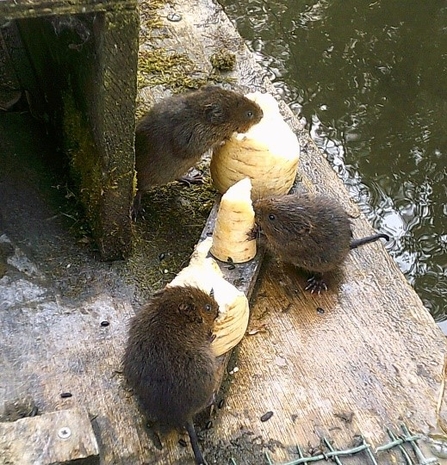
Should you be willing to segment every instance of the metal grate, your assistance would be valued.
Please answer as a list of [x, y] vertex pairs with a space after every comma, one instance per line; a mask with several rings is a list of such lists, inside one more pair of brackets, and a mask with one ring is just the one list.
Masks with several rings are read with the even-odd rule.
[[[322, 438], [322, 446], [328, 451], [318, 451], [317, 455], [304, 456], [302, 449], [297, 445], [297, 451], [299, 458], [286, 463], [276, 464], [272, 460], [268, 452], [265, 453], [268, 465], [292, 465], [311, 464], [323, 461], [331, 461], [339, 465], [343, 465], [342, 457], [351, 456], [359, 454], [363, 454], [368, 460], [366, 463], [373, 465], [381, 465], [377, 453], [390, 450], [397, 450], [402, 454], [405, 465], [439, 465], [438, 459], [434, 457], [425, 457], [417, 444], [417, 441], [423, 439], [422, 435], [411, 434], [406, 425], [401, 425], [402, 434], [397, 435], [387, 428], [387, 432], [391, 441], [374, 449], [370, 446], [361, 435], [356, 437], [358, 444], [350, 449], [341, 450], [335, 449], [332, 443], [326, 438]], [[413, 459], [404, 447], [405, 444], [409, 444], [414, 453]]]

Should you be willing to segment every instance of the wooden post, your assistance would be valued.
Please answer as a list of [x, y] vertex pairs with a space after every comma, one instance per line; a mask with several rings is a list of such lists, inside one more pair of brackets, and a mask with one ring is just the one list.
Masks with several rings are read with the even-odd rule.
[[29, 465], [38, 463], [42, 465], [58, 464], [63, 465], [94, 465], [99, 464], [99, 451], [98, 446], [87, 411], [81, 407], [46, 414], [39, 416], [23, 418], [14, 422], [0, 422], [0, 461], [4, 464], [14, 464]]
[[90, 1], [68, 2], [19, 1], [11, 2], [0, 0], [0, 25], [13, 19], [26, 53], [15, 54], [14, 67], [22, 85], [30, 95], [31, 111], [49, 124], [69, 159], [69, 165], [95, 239], [104, 260], [122, 259], [129, 253], [131, 245], [131, 228], [130, 211], [134, 190], [134, 126], [139, 19], [135, 1], [96, 3]]

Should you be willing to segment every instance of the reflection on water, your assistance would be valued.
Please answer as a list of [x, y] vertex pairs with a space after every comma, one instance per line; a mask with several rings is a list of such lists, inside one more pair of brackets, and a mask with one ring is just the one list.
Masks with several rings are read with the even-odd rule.
[[447, 6], [444, 0], [402, 0], [365, 2], [361, 0], [249, 0], [245, 3], [222, 0], [223, 6], [264, 65], [270, 70], [271, 78], [294, 110], [306, 119], [309, 130], [319, 146], [325, 150], [332, 164], [375, 228], [394, 236], [388, 250], [437, 320], [446, 319], [447, 272]]

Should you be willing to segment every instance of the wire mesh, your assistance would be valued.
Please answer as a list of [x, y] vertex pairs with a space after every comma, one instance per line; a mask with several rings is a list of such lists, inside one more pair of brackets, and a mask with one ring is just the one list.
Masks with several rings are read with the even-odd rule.
[[[305, 456], [303, 450], [297, 445], [297, 452], [298, 458], [288, 462], [279, 464], [274, 462], [266, 450], [265, 457], [268, 465], [291, 465], [312, 464], [324, 461], [330, 461], [339, 465], [344, 465], [343, 461], [343, 457], [349, 457], [357, 455], [365, 459], [364, 463], [370, 465], [380, 465], [383, 457], [380, 453], [386, 451], [398, 451], [401, 455], [404, 461], [400, 463], [407, 465], [439, 465], [439, 460], [435, 457], [425, 457], [418, 445], [417, 442], [425, 437], [417, 434], [412, 434], [404, 423], [401, 427], [401, 434], [397, 435], [391, 429], [387, 429], [387, 433], [390, 439], [387, 443], [374, 448], [361, 436], [355, 437], [355, 446], [345, 449], [339, 449], [335, 448], [334, 443], [327, 438], [321, 438], [321, 442], [322, 448], [315, 454]], [[231, 465], [237, 465], [234, 459]]]

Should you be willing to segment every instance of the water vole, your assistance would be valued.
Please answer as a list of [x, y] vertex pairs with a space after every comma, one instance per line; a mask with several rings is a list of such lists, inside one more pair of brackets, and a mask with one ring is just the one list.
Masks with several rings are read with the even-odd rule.
[[207, 86], [198, 90], [169, 97], [155, 104], [150, 110], [138, 123], [136, 128], [135, 149], [138, 192], [134, 203], [134, 211], [139, 210], [142, 193], [157, 185], [165, 184], [185, 174], [200, 158], [212, 146], [228, 138], [235, 132], [245, 132], [261, 120], [263, 113], [258, 104], [238, 93], [215, 86]]
[[328, 288], [323, 279], [323, 274], [341, 266], [351, 249], [383, 238], [389, 240], [387, 234], [377, 234], [365, 238], [353, 240], [350, 220], [348, 215], [342, 207], [335, 201], [327, 196], [319, 195], [313, 197], [301, 194], [291, 194], [280, 197], [261, 199], [254, 202], [254, 206], [256, 222], [265, 236], [267, 247], [283, 262], [290, 263], [311, 273], [306, 290], [318, 293]]
[[150, 301], [131, 322], [126, 350], [123, 359], [123, 372], [150, 420], [157, 420], [162, 427], [170, 429], [183, 427], [187, 429], [194, 452], [196, 464], [205, 464], [198, 442], [193, 422], [193, 417], [212, 403], [213, 395], [216, 385], [216, 375], [217, 363], [211, 348], [214, 321], [218, 314], [218, 305], [215, 299], [198, 288], [188, 286], [167, 288]]

